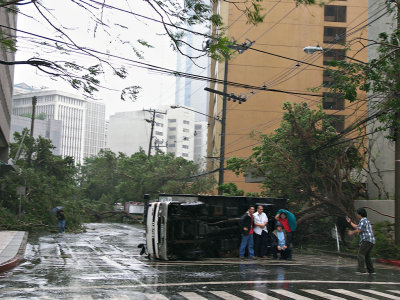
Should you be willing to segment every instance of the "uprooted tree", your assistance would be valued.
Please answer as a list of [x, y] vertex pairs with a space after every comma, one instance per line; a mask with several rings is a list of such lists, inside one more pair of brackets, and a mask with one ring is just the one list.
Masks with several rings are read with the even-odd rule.
[[320, 109], [312, 110], [304, 103], [295, 104], [285, 103], [284, 108], [285, 112], [280, 127], [270, 134], [254, 134], [261, 144], [253, 148], [253, 153], [246, 159], [232, 158], [227, 161], [227, 168], [238, 174], [244, 174], [251, 172], [252, 176], [264, 177], [262, 188], [264, 196], [284, 197], [290, 199], [291, 208], [296, 214], [300, 226], [328, 216], [354, 216], [354, 199], [358, 198], [364, 190], [360, 179], [363, 166], [363, 158], [360, 151], [362, 145], [341, 138], [331, 125], [332, 119]]

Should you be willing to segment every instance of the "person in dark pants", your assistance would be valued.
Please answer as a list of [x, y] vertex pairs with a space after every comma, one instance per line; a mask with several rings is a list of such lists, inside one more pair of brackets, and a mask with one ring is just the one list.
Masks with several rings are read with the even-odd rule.
[[289, 243], [287, 239], [287, 234], [282, 225], [280, 222], [277, 222], [275, 226], [276, 229], [273, 231], [272, 236], [273, 240], [272, 247], [273, 258], [276, 259], [278, 258], [277, 254], [279, 251], [280, 255], [280, 259], [292, 260], [292, 250]]
[[64, 212], [62, 209], [57, 211], [56, 216], [58, 220], [58, 225], [59, 231], [57, 232], [62, 233], [66, 230], [65, 229], [66, 222]]
[[268, 218], [264, 212], [263, 211], [263, 207], [264, 206], [260, 205], [257, 208], [257, 213], [256, 211], [253, 215], [254, 221], [254, 232], [253, 236], [254, 240], [254, 253], [256, 257], [261, 257], [266, 258], [267, 246], [267, 239], [268, 229], [267, 231]]
[[240, 246], [240, 250], [239, 254], [240, 258], [244, 258], [246, 247], [248, 250], [249, 258], [254, 259], [254, 252], [253, 245], [254, 247], [253, 232], [253, 215], [255, 210], [254, 206], [250, 206], [247, 212], [240, 218], [239, 223], [240, 228], [242, 236], [242, 238]]
[[[358, 253], [358, 267], [357, 274], [375, 274], [374, 268], [371, 260], [370, 253], [375, 243], [375, 239], [373, 234], [372, 227], [367, 217], [367, 213], [364, 208], [360, 208], [356, 210], [357, 216], [360, 220], [358, 225], [354, 224], [349, 217], [346, 218], [347, 222], [351, 225], [354, 230], [349, 231], [349, 235], [357, 234], [358, 233], [360, 237], [360, 247]], [[365, 263], [368, 272], [369, 273], [365, 272]]]

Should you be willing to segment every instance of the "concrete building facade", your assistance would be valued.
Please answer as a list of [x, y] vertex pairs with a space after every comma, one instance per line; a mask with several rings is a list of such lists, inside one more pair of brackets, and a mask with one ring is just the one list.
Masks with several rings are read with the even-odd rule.
[[[0, 64], [0, 161], [6, 163], [8, 162], [9, 150], [10, 134], [11, 112], [13, 89], [14, 70], [14, 66], [8, 66]], [[16, 28], [16, 14], [6, 10], [6, 8], [0, 8], [0, 24], [12, 28]], [[14, 61], [15, 56], [14, 52], [0, 48], [0, 60], [10, 62]], [[6, 38], [8, 36], [14, 36], [16, 35], [15, 31], [2, 27], [0, 28]]]
[[[336, 99], [327, 94], [322, 102], [323, 88], [319, 93], [322, 97], [313, 97], [300, 94], [310, 94], [310, 88], [329, 84], [329, 80], [323, 71], [328, 61], [344, 59], [344, 55], [363, 61], [367, 61], [367, 52], [360, 43], [351, 43], [356, 37], [368, 38], [368, 0], [332, 1], [321, 7], [317, 5], [310, 6], [296, 5], [295, 1], [282, 1], [264, 0], [261, 4], [266, 15], [263, 23], [257, 26], [247, 24], [244, 14], [233, 5], [219, 0], [215, 8], [222, 16], [227, 29], [226, 34], [234, 39], [239, 44], [250, 41], [254, 42], [250, 48], [240, 54], [235, 53], [228, 63], [227, 80], [259, 87], [266, 87], [265, 91], [254, 90], [228, 86], [228, 93], [247, 95], [247, 102], [240, 104], [232, 102], [227, 102], [227, 111], [225, 141], [225, 161], [231, 157], [248, 157], [257, 141], [249, 137], [252, 131], [270, 133], [279, 126], [283, 113], [282, 107], [285, 102], [306, 102], [312, 108], [322, 105], [326, 112], [334, 118], [333, 126], [340, 132], [355, 121], [366, 117], [366, 109], [363, 104], [355, 105], [341, 99]], [[209, 117], [208, 146], [207, 155], [211, 157], [220, 157], [221, 123]], [[237, 176], [229, 171], [225, 171], [224, 182], [233, 182], [246, 192], [259, 192], [261, 185], [254, 183], [246, 183], [244, 176]], [[208, 115], [221, 116], [222, 106], [222, 96], [210, 95]], [[213, 61], [211, 65], [211, 76], [223, 80], [224, 76], [224, 62]], [[310, 55], [304, 54], [303, 47], [320, 45], [325, 51]], [[209, 171], [219, 169], [219, 160], [210, 158], [206, 164]], [[211, 84], [211, 88], [223, 91], [223, 84]], [[280, 93], [268, 91], [268, 88], [284, 91]], [[351, 45], [347, 51], [345, 44]], [[297, 95], [289, 92], [302, 93]], [[360, 94], [361, 98], [367, 96]]]
[[[43, 120], [35, 119], [33, 136], [37, 139], [40, 135], [45, 138], [50, 139], [52, 143], [56, 148], [51, 151], [55, 155], [61, 155], [62, 143], [62, 121], [50, 119], [51, 120]], [[14, 132], [22, 132], [24, 128], [31, 129], [31, 118], [14, 115], [12, 115], [11, 122], [11, 142], [15, 142], [13, 136]]]
[[85, 157], [89, 157], [93, 155], [97, 155], [100, 150], [105, 147], [105, 105], [97, 102], [84, 99], [76, 95], [61, 91], [42, 89], [26, 93], [16, 93], [13, 98], [13, 107], [12, 112], [16, 115], [22, 115], [31, 114], [32, 110], [32, 97], [37, 96], [36, 115], [44, 112], [47, 120], [58, 120], [62, 121], [62, 132], [61, 157], [69, 156], [74, 157], [76, 163], [83, 163]]
[[[372, 159], [375, 160], [375, 164], [371, 164], [371, 172], [372, 178], [369, 176], [367, 181], [369, 197], [372, 199], [386, 198], [385, 192], [390, 197], [394, 197], [395, 183], [394, 176], [395, 164], [395, 142], [387, 139], [386, 137], [389, 132], [375, 132], [375, 128], [383, 127], [385, 126], [378, 121], [374, 120], [367, 124], [367, 133], [369, 134], [368, 145], [371, 152]], [[387, 14], [377, 20], [369, 29], [369, 39], [374, 40], [378, 40], [379, 34], [385, 32], [389, 34], [395, 30], [396, 23], [395, 19], [395, 13], [391, 14]], [[374, 107], [377, 101], [383, 101], [379, 98], [375, 98], [370, 96], [368, 106], [368, 114], [371, 115], [374, 113]], [[370, 60], [378, 57], [377, 46], [373, 46], [368, 47], [368, 59]], [[369, 0], [370, 7], [385, 9], [386, 3]], [[369, 12], [370, 18], [375, 17], [373, 9]]]
[[200, 165], [202, 169], [206, 169], [207, 144], [208, 127], [208, 123], [205, 121], [197, 121], [199, 122], [195, 122], [194, 143], [194, 162]]
[[182, 157], [188, 160], [194, 161], [194, 155], [195, 135], [194, 137], [195, 129], [195, 114], [193, 111], [185, 109], [186, 108], [183, 106], [176, 109], [168, 109], [167, 112], [167, 141], [167, 153], [173, 153], [177, 157]]
[[[109, 149], [115, 153], [122, 152], [129, 156], [137, 152], [142, 149], [148, 154], [151, 132], [152, 113], [147, 111], [141, 110], [142, 111], [121, 112], [111, 115], [108, 123], [107, 138], [107, 144]], [[156, 112], [154, 124], [153, 139], [151, 147], [151, 152], [153, 155], [157, 145], [160, 151], [166, 152], [166, 148], [161, 146], [166, 143], [167, 129], [166, 115], [157, 113]]]

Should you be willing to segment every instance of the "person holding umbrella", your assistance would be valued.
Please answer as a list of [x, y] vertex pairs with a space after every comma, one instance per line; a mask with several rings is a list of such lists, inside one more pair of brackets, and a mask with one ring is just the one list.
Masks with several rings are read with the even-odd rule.
[[290, 245], [292, 241], [293, 233], [296, 229], [297, 225], [295, 216], [290, 212], [286, 210], [282, 209], [279, 209], [275, 217], [276, 221], [280, 222], [282, 225], [286, 233], [287, 237], [287, 244]]
[[56, 216], [58, 220], [58, 225], [59, 231], [57, 232], [62, 233], [66, 230], [65, 229], [66, 222], [64, 213], [63, 208], [62, 206], [58, 206], [54, 208], [53, 208], [50, 213], [52, 214], [56, 213]]

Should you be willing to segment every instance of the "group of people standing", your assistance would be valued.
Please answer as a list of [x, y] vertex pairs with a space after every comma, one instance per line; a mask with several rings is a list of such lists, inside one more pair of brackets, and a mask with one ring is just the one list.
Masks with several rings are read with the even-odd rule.
[[[268, 229], [268, 218], [264, 211], [263, 205], [258, 205], [256, 210], [255, 206], [249, 206], [248, 210], [240, 219], [239, 224], [242, 236], [239, 253], [240, 258], [244, 258], [246, 250], [247, 248], [249, 259], [266, 258], [270, 251], [274, 259], [278, 259], [278, 252], [280, 255], [280, 259], [292, 260], [292, 251], [291, 244], [292, 240], [293, 224], [290, 223], [287, 217], [288, 211], [284, 210], [279, 210], [275, 217], [276, 221], [275, 225], [275, 229], [269, 236]], [[268, 244], [272, 245], [269, 252], [268, 250]]]

